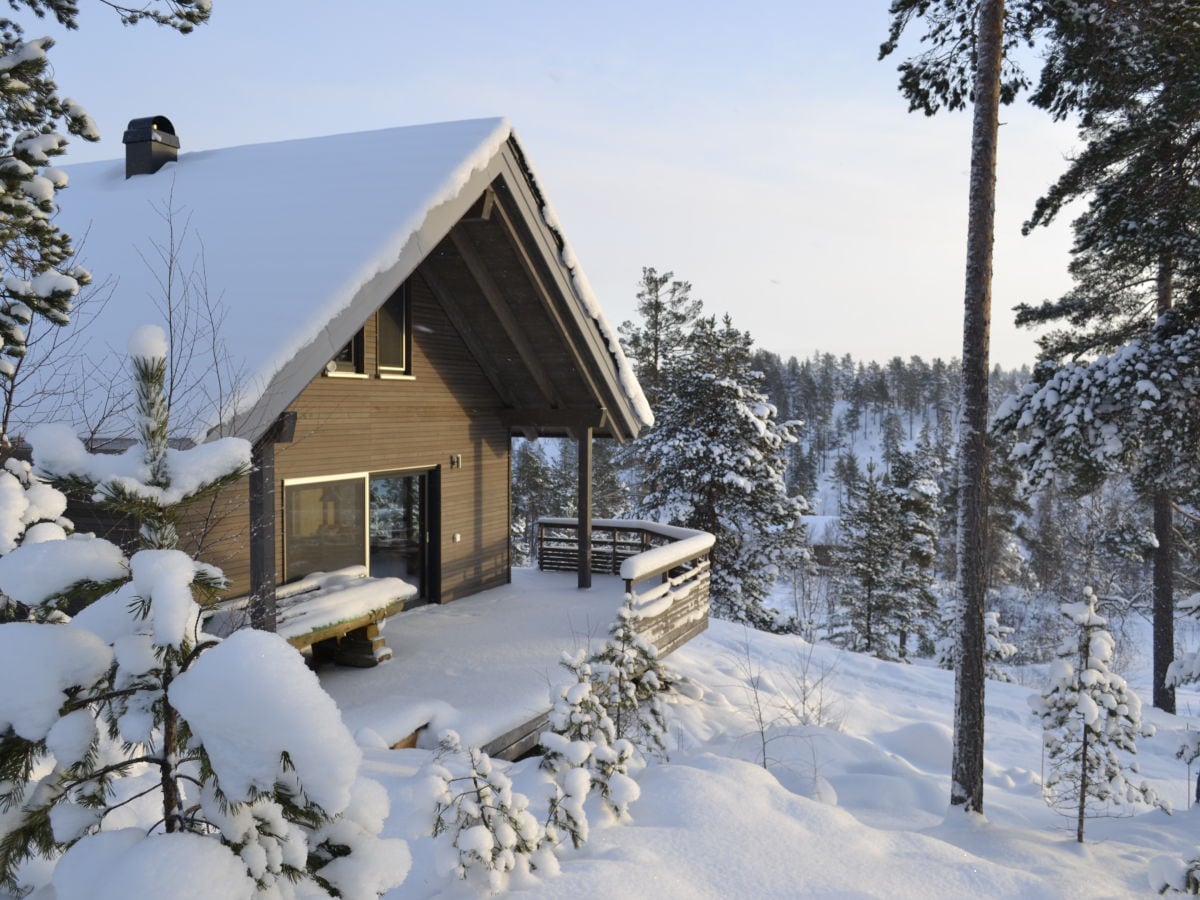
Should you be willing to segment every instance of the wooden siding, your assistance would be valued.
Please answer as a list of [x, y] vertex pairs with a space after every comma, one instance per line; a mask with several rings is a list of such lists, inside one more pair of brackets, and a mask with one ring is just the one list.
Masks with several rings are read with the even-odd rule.
[[[294, 442], [276, 445], [277, 505], [276, 567], [280, 578], [284, 569], [282, 480], [407, 469], [438, 469], [440, 526], [434, 558], [440, 559], [440, 599], [444, 602], [508, 582], [509, 576], [509, 434], [500, 417], [501, 401], [462, 341], [459, 334], [418, 274], [409, 280], [413, 330], [411, 379], [376, 378], [376, 321], [373, 315], [365, 328], [365, 378], [317, 376], [288, 408], [298, 413]], [[231, 596], [249, 592], [248, 511], [225, 516], [206, 539], [210, 550], [203, 558], [223, 567], [231, 580]], [[223, 497], [223, 508], [248, 509], [248, 492], [244, 482]], [[461, 455], [462, 467], [450, 468], [451, 455]]]
[[249, 592], [249, 478], [243, 478], [213, 497], [191, 504], [179, 519], [180, 548], [201, 560], [221, 568], [232, 584], [228, 596], [239, 596]]

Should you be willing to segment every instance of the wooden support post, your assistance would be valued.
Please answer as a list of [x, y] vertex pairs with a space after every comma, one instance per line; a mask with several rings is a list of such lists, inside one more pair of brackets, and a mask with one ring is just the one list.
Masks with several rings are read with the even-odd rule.
[[253, 628], [274, 632], [277, 626], [276, 605], [276, 574], [275, 541], [276, 532], [275, 447], [276, 443], [289, 443], [293, 440], [296, 426], [296, 412], [288, 411], [282, 414], [252, 447], [252, 468], [249, 478], [250, 537], [250, 623]]
[[592, 448], [592, 427], [586, 426], [579, 429], [578, 436], [578, 461], [579, 465], [578, 484], [578, 587], [583, 588], [590, 588], [592, 583]]
[[252, 447], [252, 470], [250, 476], [250, 620], [252, 628], [272, 632], [276, 631], [275, 530], [275, 443], [273, 434], [268, 434]]

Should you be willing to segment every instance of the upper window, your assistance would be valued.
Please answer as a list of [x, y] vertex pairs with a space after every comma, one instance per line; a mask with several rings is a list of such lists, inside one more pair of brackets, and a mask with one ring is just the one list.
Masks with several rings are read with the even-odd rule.
[[410, 348], [411, 333], [410, 306], [408, 299], [407, 284], [400, 287], [385, 303], [380, 309], [378, 315], [378, 369], [381, 376], [411, 375]]
[[365, 373], [364, 332], [360, 329], [352, 340], [345, 345], [332, 359], [327, 368], [328, 374], [361, 374]]

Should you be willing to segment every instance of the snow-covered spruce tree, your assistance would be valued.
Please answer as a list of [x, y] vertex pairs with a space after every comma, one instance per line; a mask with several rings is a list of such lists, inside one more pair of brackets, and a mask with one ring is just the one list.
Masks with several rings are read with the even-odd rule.
[[511, 781], [481, 749], [462, 747], [458, 734], [449, 730], [441, 735], [437, 754], [427, 770], [437, 794], [433, 836], [443, 838], [438, 851], [439, 870], [497, 892], [506, 887], [511, 872], [523, 873], [540, 869], [556, 871], [553, 851], [545, 845], [545, 830], [529, 810], [527, 796], [513, 790]]
[[515, 565], [526, 566], [533, 564], [537, 529], [536, 523], [539, 517], [564, 514], [557, 506], [553, 495], [553, 470], [541, 442], [532, 442], [525, 440], [514, 440], [512, 464], [511, 495], [512, 517], [514, 529], [512, 547]]
[[1136, 737], [1153, 735], [1154, 729], [1141, 723], [1141, 702], [1122, 677], [1109, 670], [1115, 643], [1105, 627], [1107, 621], [1096, 612], [1096, 596], [1088, 588], [1081, 602], [1062, 604], [1062, 613], [1075, 625], [1075, 639], [1065, 642], [1050, 672], [1051, 684], [1044, 693], [1029, 697], [1031, 707], [1042, 723], [1049, 771], [1044, 784], [1044, 796], [1049, 804], [1076, 817], [1076, 840], [1083, 843], [1085, 820], [1100, 803], [1105, 809], [1139, 804], [1166, 806], [1144, 781], [1134, 783], [1129, 775], [1138, 771], [1136, 762], [1127, 762], [1122, 756], [1136, 754]]
[[908, 656], [908, 636], [916, 636], [927, 648], [931, 643], [928, 626], [937, 619], [937, 597], [934, 591], [934, 571], [938, 538], [937, 527], [940, 493], [936, 478], [936, 461], [929, 445], [923, 443], [914, 451], [897, 453], [889, 478], [897, 500], [898, 517], [896, 522], [901, 556], [898, 586], [904, 599], [902, 606], [898, 642], [901, 655]]
[[657, 648], [637, 631], [638, 614], [633, 608], [631, 595], [626, 595], [624, 603], [609, 631], [609, 636], [604, 646], [589, 657], [593, 688], [613, 723], [616, 737], [627, 739], [644, 752], [652, 756], [661, 756], [665, 751], [666, 722], [660, 698], [676, 679], [670, 674], [659, 660]]
[[837, 553], [838, 566], [835, 575], [839, 596], [840, 618], [844, 618], [844, 626], [830, 635], [837, 643], [886, 659], [899, 657], [898, 634], [905, 600], [901, 592], [902, 549], [896, 522], [900, 515], [898, 495], [874, 472], [873, 464], [869, 464], [867, 474], [851, 494], [841, 518], [840, 528], [842, 544]]
[[719, 327], [712, 317], [697, 322], [684, 357], [667, 360], [666, 386], [656, 411], [657, 425], [636, 443], [638, 456], [655, 476], [652, 491], [641, 500], [639, 515], [709, 532], [717, 538], [711, 556], [713, 609], [718, 616], [768, 629], [776, 626], [776, 617], [762, 605], [778, 572], [794, 569], [808, 554], [800, 518], [807, 506], [803, 498], [787, 494], [785, 447], [796, 440], [790, 429], [777, 421], [775, 408], [761, 392], [759, 375], [749, 368], [751, 337], [735, 329], [727, 316]]
[[[50, 37], [26, 38], [23, 26], [12, 18], [0, 16], [0, 68], [6, 76], [0, 84], [0, 272], [4, 273], [0, 283], [0, 444], [9, 444], [8, 428], [19, 371], [27, 349], [26, 336], [35, 318], [57, 325], [68, 323], [73, 299], [91, 275], [72, 263], [73, 250], [70, 238], [55, 226], [56, 193], [67, 186], [67, 175], [51, 164], [66, 151], [67, 139], [60, 129], [89, 141], [99, 140], [99, 130], [79, 103], [59, 95], [47, 53], [55, 44]], [[109, 3], [127, 25], [147, 19], [185, 33], [209, 19], [211, 0], [153, 0], [130, 7]], [[13, 0], [8, 5], [12, 11], [25, 10], [40, 19], [48, 13], [67, 30], [79, 27], [77, 0]]]
[[138, 331], [130, 342], [138, 390], [137, 443], [122, 455], [90, 455], [68, 427], [43, 425], [31, 432], [35, 469], [55, 486], [72, 489], [140, 521], [142, 548], [128, 559], [106, 540], [57, 532], [26, 540], [0, 559], [0, 592], [32, 609], [48, 610], [82, 595], [102, 594], [67, 624], [19, 622], [0, 625], [0, 681], [24, 687], [0, 695], [0, 887], [20, 890], [24, 862], [37, 855], [55, 861], [50, 883], [59, 900], [87, 898], [98, 870], [129, 884], [131, 896], [170, 896], [178, 882], [203, 883], [213, 896], [292, 897], [296, 890], [360, 897], [378, 895], [404, 879], [408, 853], [402, 842], [376, 843], [387, 801], [380, 786], [357, 777], [361, 756], [332, 702], [292, 648], [275, 635], [245, 630], [221, 642], [201, 634], [198, 600], [226, 586], [221, 572], [174, 549], [177, 508], [239, 478], [247, 470], [250, 448], [244, 440], [224, 439], [187, 450], [168, 450], [166, 406], [162, 399], [166, 340], [160, 329]]

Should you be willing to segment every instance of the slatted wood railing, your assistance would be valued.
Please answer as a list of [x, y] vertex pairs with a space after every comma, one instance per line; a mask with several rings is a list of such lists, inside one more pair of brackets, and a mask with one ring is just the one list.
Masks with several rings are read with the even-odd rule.
[[[709, 608], [710, 552], [714, 542], [713, 536], [705, 532], [639, 520], [595, 520], [592, 524], [592, 569], [593, 573], [618, 575], [625, 581], [625, 591], [639, 615], [639, 629], [664, 655], [706, 629]], [[578, 563], [579, 538], [577, 520], [565, 518], [543, 518], [538, 521], [538, 564], [543, 571], [576, 571]]]

